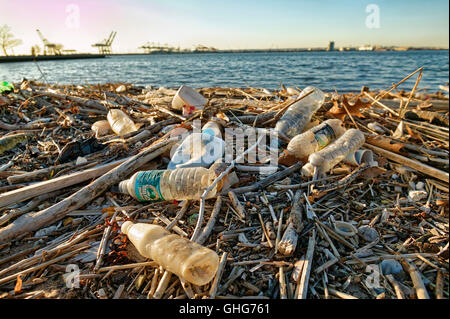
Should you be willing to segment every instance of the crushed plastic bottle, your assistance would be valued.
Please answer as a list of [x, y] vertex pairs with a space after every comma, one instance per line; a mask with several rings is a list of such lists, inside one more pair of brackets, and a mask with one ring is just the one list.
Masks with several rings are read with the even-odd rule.
[[294, 137], [287, 146], [287, 148], [279, 158], [279, 163], [285, 165], [289, 166], [300, 160], [306, 161], [310, 155], [322, 149], [345, 133], [345, 129], [342, 125], [342, 121], [335, 119], [330, 119], [307, 131]]
[[223, 157], [225, 149], [225, 143], [222, 138], [221, 125], [216, 121], [208, 121], [203, 127], [201, 133], [193, 133], [186, 137], [181, 144], [176, 150], [172, 157], [170, 162], [168, 165], [168, 169], [184, 168], [191, 167], [203, 167], [208, 168], [218, 159]]
[[350, 154], [354, 152], [364, 144], [365, 140], [364, 134], [360, 131], [356, 129], [349, 129], [339, 138], [334, 142], [323, 149], [311, 155], [307, 164], [302, 167], [302, 174], [305, 176], [312, 176], [314, 173], [314, 169], [317, 168], [319, 175], [323, 175], [332, 169], [336, 165], [345, 159]]
[[355, 166], [358, 166], [362, 164], [366, 164], [369, 166], [376, 166], [378, 163], [374, 161], [373, 157], [373, 153], [371, 150], [361, 149], [349, 154], [348, 154], [346, 158], [345, 157], [344, 162]]
[[116, 135], [122, 136], [132, 132], [134, 132], [138, 130], [138, 128], [135, 124], [130, 118], [129, 116], [122, 111], [118, 109], [111, 109], [108, 113], [107, 118], [112, 130], [113, 130]]
[[172, 101], [172, 108], [178, 110], [182, 110], [184, 116], [190, 115], [194, 111], [198, 109], [203, 109], [203, 108], [207, 101], [202, 95], [192, 88], [187, 86], [182, 85], [179, 89], [174, 97]]
[[[173, 170], [163, 170], [141, 171], [136, 173], [129, 179], [119, 183], [119, 192], [130, 195], [137, 200], [143, 202], [155, 202], [169, 200], [191, 200], [200, 199], [206, 188], [208, 188], [219, 175], [223, 164], [213, 164], [209, 170], [202, 167], [188, 168], [181, 168]], [[223, 178], [208, 194], [207, 199], [214, 197], [222, 188], [227, 181], [227, 178]]]
[[210, 282], [214, 277], [217, 271], [219, 264], [219, 258], [216, 252], [180, 236], [175, 234], [172, 234], [161, 226], [141, 223], [134, 224], [133, 222], [127, 221], [121, 225], [121, 230], [133, 244], [141, 255], [145, 257], [150, 258], [156, 262], [166, 270], [195, 285], [201, 286]]
[[94, 133], [96, 138], [107, 135], [108, 134], [111, 132], [111, 127], [108, 121], [106, 120], [102, 120], [94, 123], [91, 128]]
[[275, 131], [279, 132], [290, 138], [292, 138], [301, 133], [305, 127], [310, 121], [315, 112], [321, 107], [325, 99], [325, 95], [320, 89], [310, 86], [303, 90], [299, 97], [301, 97], [312, 91], [315, 91], [306, 97], [290, 106], [277, 123], [275, 127]]

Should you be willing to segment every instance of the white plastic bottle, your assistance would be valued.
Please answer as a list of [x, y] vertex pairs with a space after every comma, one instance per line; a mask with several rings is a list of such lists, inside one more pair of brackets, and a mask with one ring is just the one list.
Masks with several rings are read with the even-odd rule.
[[[153, 202], [169, 200], [191, 200], [200, 199], [205, 189], [209, 187], [219, 174], [213, 168], [209, 169], [201, 167], [183, 168], [172, 170], [163, 170], [141, 171], [136, 173], [129, 179], [119, 183], [119, 192], [130, 195], [138, 201], [147, 202]], [[215, 196], [217, 192], [224, 185], [220, 181], [214, 189], [210, 191], [207, 198], [211, 198]]]
[[107, 135], [108, 134], [111, 132], [111, 127], [109, 123], [109, 121], [103, 120], [102, 120], [94, 123], [91, 128], [92, 130], [95, 134], [96, 138]]
[[199, 109], [202, 110], [207, 101], [202, 95], [192, 88], [187, 86], [182, 85], [176, 93], [172, 101], [172, 108], [178, 110], [182, 110], [184, 116], [188, 116], [194, 111]]
[[348, 129], [343, 135], [330, 145], [319, 151], [309, 156], [309, 163], [303, 166], [302, 170], [302, 174], [306, 176], [311, 176], [314, 174], [314, 170], [317, 169], [319, 175], [325, 174], [329, 171], [336, 165], [345, 159], [350, 154], [356, 151], [364, 144], [365, 140], [364, 134], [360, 131], [356, 129]]
[[325, 95], [320, 89], [310, 86], [301, 91], [300, 97], [305, 95], [310, 92], [315, 91], [306, 97], [290, 106], [277, 123], [274, 130], [280, 132], [289, 138], [292, 138], [301, 133], [305, 127], [310, 121], [315, 112], [321, 107], [325, 99]]
[[134, 132], [138, 130], [138, 128], [132, 120], [122, 111], [118, 109], [111, 109], [108, 113], [107, 118], [112, 130], [118, 135], [121, 136], [125, 135], [129, 133]]
[[338, 119], [330, 119], [311, 129], [303, 133], [296, 136], [291, 140], [286, 149], [280, 157], [279, 163], [285, 165], [291, 165], [300, 160], [306, 161], [309, 156], [310, 155], [322, 149], [341, 136], [345, 132], [345, 128], [342, 125], [342, 121]]
[[121, 226], [121, 230], [133, 244], [141, 255], [145, 257], [150, 258], [156, 262], [166, 270], [195, 285], [201, 286], [210, 282], [214, 277], [217, 271], [219, 264], [219, 258], [216, 252], [180, 236], [169, 232], [162, 227], [157, 225], [139, 223], [135, 224], [129, 221], [125, 221]]
[[225, 143], [222, 138], [221, 125], [216, 121], [208, 121], [203, 127], [201, 133], [193, 133], [186, 137], [181, 144], [176, 150], [172, 157], [168, 165], [168, 169], [184, 168], [191, 167], [202, 167], [209, 168], [217, 159], [222, 158], [225, 150]]

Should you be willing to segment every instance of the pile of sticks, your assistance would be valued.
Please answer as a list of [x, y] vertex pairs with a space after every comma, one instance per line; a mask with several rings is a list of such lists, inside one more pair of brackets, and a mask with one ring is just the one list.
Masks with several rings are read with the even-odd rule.
[[[348, 128], [359, 128], [366, 136], [365, 148], [373, 151], [378, 167], [338, 165], [324, 178], [316, 180], [306, 179], [299, 173], [303, 163], [299, 162], [290, 167], [279, 165], [275, 170], [264, 163], [247, 163], [248, 152], [259, 144], [247, 141], [244, 153], [234, 149], [237, 159], [227, 168], [237, 173], [240, 182], [231, 189], [207, 200], [206, 195], [196, 201], [141, 203], [116, 191], [117, 184], [140, 170], [165, 169], [169, 160], [169, 151], [180, 139], [171, 137], [170, 128], [190, 128], [194, 120], [208, 121], [212, 116], [220, 116], [229, 128], [273, 128], [277, 120], [295, 99], [299, 89], [282, 87], [276, 91], [254, 88], [206, 88], [198, 90], [208, 101], [205, 108], [187, 117], [170, 108], [176, 89], [152, 89], [123, 84], [64, 86], [25, 81], [16, 84], [14, 92], [0, 96], [0, 298], [141, 298], [170, 299], [235, 298], [288, 299], [375, 298], [379, 299], [448, 298], [448, 187], [449, 175], [448, 96], [441, 92], [429, 93], [420, 89], [421, 68], [387, 89], [340, 94], [336, 92], [327, 93], [326, 102], [312, 119], [311, 127], [329, 118], [340, 117]], [[142, 257], [119, 230], [124, 220], [156, 224], [217, 251], [221, 259], [215, 279], [205, 286], [195, 286], [168, 272], [155, 262]], [[97, 139], [106, 147], [64, 163], [56, 162], [62, 149], [70, 142], [92, 138], [92, 123], [105, 119], [109, 108], [120, 108], [141, 126], [139, 130], [124, 136], [108, 135]], [[408, 93], [401, 89], [402, 83], [413, 76], [417, 77], [416, 85]], [[281, 140], [280, 154], [289, 141]]]

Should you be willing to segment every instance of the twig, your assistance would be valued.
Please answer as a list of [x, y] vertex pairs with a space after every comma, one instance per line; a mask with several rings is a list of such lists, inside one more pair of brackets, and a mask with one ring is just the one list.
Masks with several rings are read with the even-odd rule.
[[316, 243], [316, 238], [315, 240], [316, 232], [313, 228], [313, 230], [312, 235], [310, 236], [308, 244], [308, 247], [305, 259], [305, 264], [304, 264], [301, 278], [297, 288], [298, 292], [297, 293], [297, 299], [306, 299], [307, 295], [309, 281], [311, 268], [312, 266], [314, 251]]
[[218, 286], [223, 274], [227, 260], [228, 254], [227, 252], [224, 252], [221, 257], [218, 269], [215, 277], [210, 289], [210, 294], [209, 292], [210, 297], [208, 298], [212, 299], [215, 299], [218, 288]]
[[207, 240], [210, 235], [222, 206], [222, 197], [219, 195], [216, 200], [213, 210], [207, 224], [202, 231], [198, 238], [197, 242], [201, 245]]
[[220, 181], [233, 169], [235, 164], [242, 159], [251, 151], [256, 148], [265, 136], [263, 134], [254, 145], [249, 148], [241, 155], [231, 162], [227, 169], [218, 176], [214, 181], [204, 192], [201, 197], [200, 202], [200, 206], [197, 223], [193, 234], [191, 238], [192, 241], [196, 242], [198, 236], [200, 231], [200, 229], [204, 219], [205, 199], [209, 193], [217, 184]]

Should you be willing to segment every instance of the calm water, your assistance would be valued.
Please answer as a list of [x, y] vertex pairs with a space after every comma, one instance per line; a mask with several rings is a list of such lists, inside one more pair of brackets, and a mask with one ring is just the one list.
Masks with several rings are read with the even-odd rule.
[[[341, 92], [346, 91], [359, 91], [362, 85], [366, 85], [373, 89], [388, 88], [393, 82], [397, 82], [418, 68], [424, 66], [423, 77], [419, 87], [433, 91], [438, 91], [438, 85], [448, 82], [449, 74], [449, 51], [373, 52], [309, 52], [287, 53], [237, 53], [166, 55], [118, 56], [99, 59], [55, 61], [42, 61], [38, 64], [49, 82], [61, 84], [90, 84], [110, 82], [126, 82], [141, 85], [176, 87], [183, 84], [198, 88], [203, 87], [244, 87], [248, 86], [275, 89], [282, 83], [286, 86], [297, 86], [301, 88], [311, 84], [328, 91], [336, 89]], [[0, 80], [18, 82], [23, 78], [44, 80], [34, 62], [0, 64]], [[413, 88], [416, 76], [404, 83], [402, 87], [409, 89]]]

